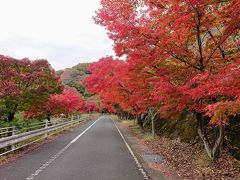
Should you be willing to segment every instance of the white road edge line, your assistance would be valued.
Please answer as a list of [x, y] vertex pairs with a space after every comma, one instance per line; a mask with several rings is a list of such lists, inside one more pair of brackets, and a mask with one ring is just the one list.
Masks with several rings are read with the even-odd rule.
[[136, 165], [137, 163], [138, 168], [142, 174], [145, 179], [148, 180], [149, 180], [149, 178], [146, 172], [143, 168], [143, 167], [137, 158], [130, 146], [127, 142], [125, 138], [117, 126], [114, 120], [112, 119], [113, 122], [120, 135], [124, 142], [127, 148], [135, 161]]
[[93, 126], [101, 119], [101, 117], [99, 118], [93, 123], [88, 127], [81, 133], [76, 137], [69, 143], [57, 153], [54, 155], [39, 168], [33, 173], [28, 177], [27, 176], [26, 180], [32, 180], [37, 176], [38, 176], [41, 171], [42, 171], [47, 167], [56, 159], [64, 152], [74, 143], [83, 135]]

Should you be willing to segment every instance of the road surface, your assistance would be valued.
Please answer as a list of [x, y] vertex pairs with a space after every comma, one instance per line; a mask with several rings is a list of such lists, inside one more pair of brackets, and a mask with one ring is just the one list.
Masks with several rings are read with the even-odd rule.
[[140, 171], [133, 157], [129, 151], [112, 120], [107, 116], [103, 116], [97, 120], [93, 120], [69, 133], [68, 133], [45, 145], [24, 155], [23, 157], [19, 158], [15, 161], [3, 166], [0, 166], [0, 180], [29, 180], [33, 179], [40, 180], [144, 180], [143, 174]]

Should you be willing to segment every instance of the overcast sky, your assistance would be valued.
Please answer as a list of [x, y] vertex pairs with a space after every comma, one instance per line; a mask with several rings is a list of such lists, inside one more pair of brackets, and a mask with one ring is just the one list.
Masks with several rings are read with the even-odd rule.
[[53, 67], [58, 70], [73, 66], [81, 62], [90, 62], [95, 61], [104, 56], [113, 54], [112, 49], [112, 42], [107, 38], [106, 31], [101, 27], [93, 23], [92, 16], [96, 13], [94, 13], [99, 7], [100, 0], [0, 0], [0, 54], [11, 56], [17, 58], [29, 57], [31, 59], [43, 58], [48, 59]]

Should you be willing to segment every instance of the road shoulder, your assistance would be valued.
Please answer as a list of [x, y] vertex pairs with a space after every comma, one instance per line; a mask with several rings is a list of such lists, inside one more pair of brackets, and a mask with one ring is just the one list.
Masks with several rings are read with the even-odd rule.
[[123, 135], [127, 142], [128, 143], [141, 164], [146, 171], [151, 180], [171, 179], [175, 180], [176, 179], [181, 179], [174, 171], [165, 164], [164, 158], [160, 156], [161, 155], [155, 153], [143, 143], [141, 139], [140, 139], [136, 136], [129, 130], [127, 126], [126, 126], [120, 122], [118, 120], [115, 116], [113, 119], [115, 120], [117, 126]]

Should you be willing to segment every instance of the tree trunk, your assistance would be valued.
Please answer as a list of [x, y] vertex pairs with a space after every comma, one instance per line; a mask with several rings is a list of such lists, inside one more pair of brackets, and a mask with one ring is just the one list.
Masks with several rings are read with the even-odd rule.
[[10, 112], [8, 115], [8, 121], [13, 121], [14, 120], [15, 112]]
[[143, 129], [143, 123], [146, 116], [146, 114], [142, 114], [138, 116], [137, 117], [137, 122], [139, 126]]
[[134, 125], [135, 127], [136, 123], [138, 116], [136, 114], [136, 117], [134, 119]]
[[15, 105], [11, 112], [8, 113], [8, 121], [10, 121], [14, 120], [14, 117], [17, 110], [18, 104], [15, 104]]
[[127, 113], [126, 116], [126, 120], [129, 120], [129, 113]]
[[216, 134], [214, 138], [213, 137], [212, 145], [210, 142], [207, 135], [206, 131], [204, 130], [203, 117], [202, 113], [196, 113], [197, 125], [198, 134], [199, 136], [202, 140], [204, 144], [204, 146], [208, 156], [213, 160], [214, 160], [220, 156], [221, 154], [224, 137], [224, 127], [222, 126], [214, 127], [217, 128]]
[[152, 131], [153, 138], [155, 135], [155, 121], [154, 121], [156, 116], [158, 113], [158, 111], [157, 111], [152, 108], [150, 108], [149, 112], [151, 116]]
[[155, 135], [155, 124], [153, 115], [151, 119], [152, 123], [152, 134], [154, 138]]
[[144, 128], [144, 124], [147, 114], [148, 113], [143, 113], [145, 114], [141, 114], [138, 118], [137, 121], [138, 119], [138, 124], [143, 130]]

